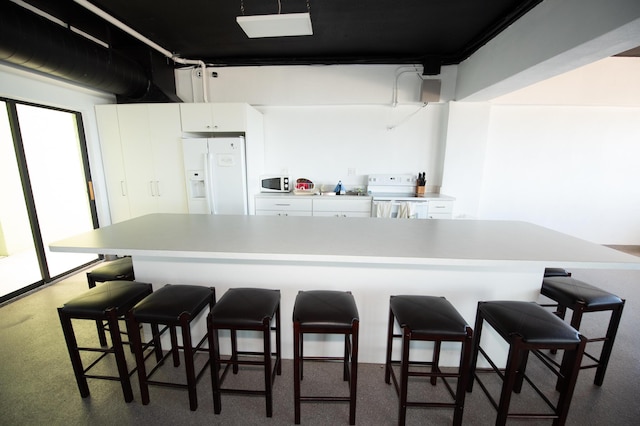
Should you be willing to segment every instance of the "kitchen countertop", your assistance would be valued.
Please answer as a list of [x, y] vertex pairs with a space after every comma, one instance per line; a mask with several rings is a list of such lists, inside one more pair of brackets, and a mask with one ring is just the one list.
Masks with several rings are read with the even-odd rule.
[[346, 200], [374, 198], [382, 199], [389, 198], [389, 199], [396, 198], [436, 199], [441, 200], [455, 200], [455, 197], [450, 196], [438, 193], [425, 193], [421, 195], [417, 195], [414, 197], [405, 195], [401, 196], [397, 194], [388, 194], [384, 193], [373, 196], [369, 194], [361, 195], [334, 195], [306, 194], [296, 194], [292, 192], [274, 192], [272, 193], [258, 193], [254, 195], [257, 197], [262, 197], [266, 198], [275, 197], [285, 197], [308, 198], [321, 198], [344, 199]]
[[307, 194], [296, 194], [293, 192], [270, 192], [266, 193], [258, 193], [254, 195], [257, 197], [271, 198], [274, 197], [284, 197], [307, 198], [319, 198], [342, 199], [348, 200], [359, 199], [369, 199], [372, 197], [369, 195], [335, 195], [335, 193], [330, 193], [334, 195]]
[[623, 253], [533, 224], [515, 221], [448, 220], [411, 220], [354, 218], [294, 217], [168, 214], [151, 214], [95, 230], [50, 244], [51, 251], [211, 259], [225, 259], [266, 262], [277, 261], [404, 265], [489, 266], [510, 263], [538, 263], [547, 267], [627, 268], [640, 270], [640, 258]]

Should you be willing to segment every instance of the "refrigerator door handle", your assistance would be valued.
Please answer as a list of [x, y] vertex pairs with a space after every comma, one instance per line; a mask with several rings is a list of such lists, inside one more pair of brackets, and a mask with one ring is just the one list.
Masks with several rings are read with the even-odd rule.
[[206, 193], [207, 207], [209, 211], [209, 214], [217, 214], [215, 204], [213, 185], [212, 172], [211, 168], [212, 166], [213, 154], [209, 153], [204, 154], [205, 166], [205, 177]]

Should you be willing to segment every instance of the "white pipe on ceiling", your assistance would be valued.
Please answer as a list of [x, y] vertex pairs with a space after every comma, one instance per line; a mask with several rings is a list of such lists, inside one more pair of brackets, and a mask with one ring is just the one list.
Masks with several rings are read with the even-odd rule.
[[199, 65], [202, 69], [203, 101], [208, 103], [208, 90], [206, 74], [206, 64], [201, 60], [196, 60], [180, 58], [151, 40], [136, 31], [86, 0], [74, 0], [74, 2], [95, 14], [124, 31], [135, 38], [177, 63], [188, 65]]

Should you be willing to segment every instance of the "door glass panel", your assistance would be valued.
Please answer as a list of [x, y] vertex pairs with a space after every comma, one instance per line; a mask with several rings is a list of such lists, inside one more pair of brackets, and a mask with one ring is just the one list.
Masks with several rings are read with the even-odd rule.
[[35, 203], [36, 211], [50, 276], [54, 277], [95, 259], [95, 254], [59, 253], [49, 252], [48, 245], [52, 242], [78, 234], [92, 230], [93, 224], [87, 191], [79, 140], [77, 130], [76, 115], [67, 112], [47, 109], [28, 105], [18, 104], [17, 109], [29, 176]]
[[0, 188], [0, 296], [6, 295], [42, 280], [29, 222], [26, 205], [22, 189], [8, 117], [6, 113], [6, 103], [0, 101], [0, 183]]

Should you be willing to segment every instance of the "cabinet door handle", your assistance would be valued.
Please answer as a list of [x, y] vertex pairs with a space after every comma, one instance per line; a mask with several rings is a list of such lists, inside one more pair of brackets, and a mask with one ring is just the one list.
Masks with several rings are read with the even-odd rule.
[[161, 195], [159, 184], [159, 181], [155, 181], [156, 190], [156, 194], [159, 198]]
[[149, 181], [149, 186], [150, 194], [153, 198], [155, 195], [153, 184], [153, 181]]
[[121, 194], [123, 197], [127, 195], [126, 194], [125, 181], [123, 180], [120, 181], [121, 190]]

